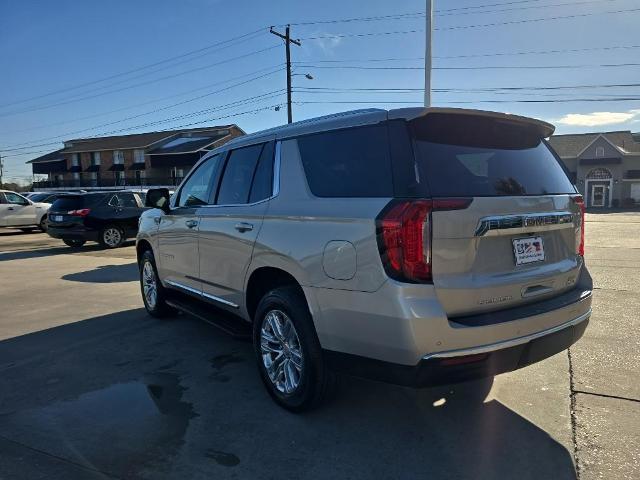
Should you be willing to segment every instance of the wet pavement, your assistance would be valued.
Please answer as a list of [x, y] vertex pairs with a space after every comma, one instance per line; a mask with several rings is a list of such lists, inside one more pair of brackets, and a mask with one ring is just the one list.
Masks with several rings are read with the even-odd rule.
[[[596, 314], [584, 339], [573, 348], [571, 366], [566, 351], [531, 367], [487, 381], [451, 388], [414, 390], [342, 377], [336, 398], [322, 409], [303, 415], [293, 415], [275, 406], [261, 385], [250, 344], [227, 337], [209, 325], [184, 315], [168, 320], [152, 319], [143, 311], [135, 274], [135, 252], [131, 246], [111, 251], [89, 248], [73, 253], [43, 235], [0, 237], [0, 479], [214, 479], [231, 478], [468, 478], [575, 479], [574, 460], [578, 461], [581, 478], [631, 478], [638, 475], [639, 420], [637, 381], [638, 298], [630, 293], [635, 277], [619, 266], [640, 265], [640, 249], [633, 245], [626, 252], [593, 244], [589, 253], [600, 294], [596, 299]], [[614, 224], [593, 224], [588, 246], [601, 235], [618, 242]], [[37, 279], [38, 289], [24, 288]], [[635, 228], [627, 221], [622, 229]]]

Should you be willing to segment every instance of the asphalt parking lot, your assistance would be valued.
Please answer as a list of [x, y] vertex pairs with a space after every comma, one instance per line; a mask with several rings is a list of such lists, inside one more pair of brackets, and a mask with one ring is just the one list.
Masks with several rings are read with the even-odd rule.
[[[584, 338], [570, 349], [531, 367], [497, 377], [492, 386], [484, 382], [443, 390], [414, 390], [343, 377], [335, 401], [308, 415], [291, 415], [273, 404], [260, 382], [249, 344], [231, 339], [208, 324], [184, 315], [165, 322], [146, 316], [140, 298], [133, 244], [109, 252], [89, 244], [76, 252], [44, 234], [0, 230], [0, 479], [173, 478], [177, 479], [246, 478], [428, 478], [609, 479], [640, 478], [640, 213], [588, 214], [587, 235], [587, 261], [596, 285], [593, 317]], [[434, 406], [433, 399], [444, 395], [445, 405]], [[477, 397], [491, 388], [484, 402]]]

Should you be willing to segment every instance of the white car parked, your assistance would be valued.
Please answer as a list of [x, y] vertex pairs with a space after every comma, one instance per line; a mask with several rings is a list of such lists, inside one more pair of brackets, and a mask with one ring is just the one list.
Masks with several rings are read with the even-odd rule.
[[20, 194], [10, 191], [4, 190], [0, 190], [0, 227], [12, 227], [21, 229], [27, 231], [38, 228], [45, 232], [47, 228], [47, 212], [52, 204], [33, 202]]

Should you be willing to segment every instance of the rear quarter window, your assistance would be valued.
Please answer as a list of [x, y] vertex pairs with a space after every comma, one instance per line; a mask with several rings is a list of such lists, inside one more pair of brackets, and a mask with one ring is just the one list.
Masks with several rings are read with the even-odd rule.
[[316, 197], [393, 197], [393, 187], [391, 163], [389, 152], [387, 128], [385, 124], [331, 131], [300, 137], [297, 140], [303, 165], [310, 190]]

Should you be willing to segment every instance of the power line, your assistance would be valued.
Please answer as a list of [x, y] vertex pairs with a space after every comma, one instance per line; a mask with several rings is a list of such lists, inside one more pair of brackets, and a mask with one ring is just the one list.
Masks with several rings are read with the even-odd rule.
[[[175, 116], [114, 130], [99, 133], [92, 137], [83, 137], [82, 140], [90, 138], [97, 138], [123, 132], [135, 130], [156, 125], [184, 119], [237, 107], [260, 102], [269, 99], [276, 98], [284, 93], [284, 89], [280, 89], [274, 91], [235, 101], [230, 103]], [[51, 145], [59, 145], [61, 141], [42, 144], [34, 144], [26, 147], [14, 149], [8, 149], [4, 151], [13, 152]], [[15, 156], [30, 153], [28, 152], [23, 152], [14, 154], [8, 156]]]
[[[587, 103], [592, 102], [617, 102], [640, 101], [640, 96], [636, 97], [624, 97], [600, 99], [589, 98], [567, 99], [531, 100], [484, 100], [462, 101], [455, 101], [437, 102], [441, 104], [466, 104], [489, 103], [568, 103], [583, 102]], [[423, 105], [423, 102], [397, 101], [398, 100], [384, 101], [334, 101], [329, 100], [325, 101], [297, 101], [293, 103], [304, 105], [302, 104], [416, 104]]]
[[77, 117], [67, 121], [56, 122], [55, 124], [40, 125], [35, 127], [14, 131], [3, 132], [5, 135], [21, 133], [34, 130], [53, 127], [98, 117], [151, 104], [157, 104], [158, 102], [186, 95], [211, 88], [228, 82], [238, 80], [272, 68], [273, 67], [267, 67], [262, 69], [238, 76], [230, 78], [226, 80], [216, 82], [197, 88], [171, 95], [162, 97], [136, 104], [130, 105], [116, 109], [102, 112], [82, 117]]
[[[236, 113], [222, 116], [214, 117], [209, 118], [189, 123], [174, 126], [166, 130], [175, 130], [210, 122], [215, 120], [219, 120], [223, 119], [236, 117], [244, 115], [273, 109], [282, 105], [278, 103], [267, 106], [251, 110]], [[43, 150], [28, 152], [23, 152], [19, 154], [14, 154], [3, 156], [3, 158], [38, 154], [42, 153], [51, 152], [48, 148], [47, 150]], [[164, 129], [159, 131], [165, 131]]]
[[[610, 88], [627, 88], [640, 87], [640, 83], [628, 83], [626, 84], [606, 84], [580, 85], [552, 86], [542, 87], [538, 86], [526, 87], [486, 87], [464, 88], [445, 88], [433, 89], [437, 92], [467, 92], [471, 93], [484, 92], [509, 91], [533, 91], [544, 90], [587, 89]], [[414, 91], [416, 92], [423, 91], [423, 87], [369, 87], [357, 88], [339, 87], [304, 87], [295, 87], [296, 91], [328, 91], [351, 92], [382, 92], [407, 91]]]
[[611, 11], [599, 12], [592, 12], [577, 14], [567, 15], [548, 17], [544, 17], [535, 19], [515, 20], [511, 21], [469, 25], [434, 28], [434, 30], [446, 31], [476, 28], [481, 28], [529, 23], [558, 20], [588, 17], [596, 15], [614, 14], [625, 13], [631, 13], [640, 11], [640, 8], [634, 8], [630, 9], [623, 9]]
[[[241, 86], [277, 73], [283, 70], [284, 69], [279, 65], [267, 68], [271, 70], [278, 66], [277, 70], [271, 71], [225, 87], [221, 89], [201, 95], [170, 105], [114, 121], [91, 127], [41, 139], [41, 141], [52, 139], [57, 139], [67, 137], [88, 131], [119, 123], [144, 116], [152, 114], [192, 102], [213, 95], [229, 90], [236, 87]], [[34, 145], [30, 142], [24, 142], [16, 144], [10, 145], [0, 148], [1, 151], [11, 151], [22, 150], [39, 146], [54, 145], [60, 142], [43, 143]], [[264, 68], [252, 73], [253, 74], [266, 70]], [[26, 147], [21, 147], [21, 145], [29, 145]], [[228, 81], [218, 82], [225, 83]]]
[[[259, 33], [266, 33], [264, 27], [256, 30], [222, 41], [172, 57], [168, 58], [130, 70], [105, 77], [95, 80], [53, 91], [27, 98], [0, 105], [0, 108], [16, 104], [22, 103], [73, 90], [87, 86], [92, 85], [140, 71], [197, 53], [199, 53], [224, 44], [240, 40], [245, 41], [252, 39]], [[237, 43], [223, 47], [226, 48], [236, 45]], [[223, 49], [217, 49], [216, 51]]]
[[[476, 58], [484, 57], [503, 56], [534, 55], [554, 54], [563, 53], [576, 53], [596, 51], [605, 51], [623, 49], [639, 49], [640, 45], [613, 45], [615, 46], [581, 48], [573, 49], [534, 50], [529, 50], [509, 52], [499, 52], [475, 54], [452, 55], [444, 56], [435, 56], [432, 58], [443, 59]], [[332, 59], [314, 60], [315, 63], [356, 63], [375, 62], [398, 61], [423, 61], [425, 57], [389, 57], [385, 58], [348, 59]], [[302, 61], [294, 62], [294, 64], [307, 63]]]
[[162, 77], [157, 78], [147, 81], [96, 94], [68, 100], [39, 107], [5, 113], [0, 113], [0, 117], [4, 117], [12, 115], [46, 109], [62, 105], [73, 103], [106, 95], [162, 81], [195, 72], [207, 69], [239, 59], [267, 51], [278, 47], [280, 45], [274, 45], [263, 49], [248, 53], [242, 56], [235, 57], [214, 63], [180, 72]]
[[[474, 14], [500, 13], [510, 11], [517, 11], [538, 8], [538, 9], [556, 7], [573, 6], [616, 2], [622, 0], [587, 0], [571, 2], [555, 3], [540, 5], [529, 5], [493, 10], [486, 10], [478, 11], [478, 9], [494, 7], [502, 7], [510, 5], [536, 3], [543, 0], [526, 0], [528, 1], [510, 2], [445, 9], [435, 9], [435, 16], [469, 15]], [[426, 15], [424, 11], [418, 11], [395, 14], [371, 16], [367, 17], [357, 17], [312, 21], [298, 22], [289, 23], [293, 26], [305, 26], [363, 22], [368, 22], [392, 20], [409, 20], [422, 18]]]
[[[582, 18], [597, 15], [640, 12], [640, 8], [632, 8], [601, 12], [593, 12], [578, 14], [548, 17], [501, 22], [443, 27], [433, 28], [437, 31], [445, 31], [465, 29], [493, 27], [499, 26], [539, 22], [556, 20]], [[425, 29], [413, 29], [411, 30], [380, 32], [348, 33], [331, 34], [307, 37], [303, 37], [302, 40], [314, 40], [344, 38], [353, 38], [373, 36], [379, 36], [401, 34], [422, 33]]]
[[[433, 70], [474, 70], [497, 69], [565, 69], [588, 68], [599, 68], [604, 67], [608, 68], [640, 66], [640, 63], [622, 63], [618, 64], [595, 64], [573, 65], [533, 65], [492, 66], [474, 66], [452, 67], [433, 67]], [[387, 66], [378, 67], [370, 66], [340, 65], [314, 65], [306, 64], [304, 65], [297, 65], [301, 68], [328, 69], [345, 69], [368, 70], [424, 70], [424, 67]]]

